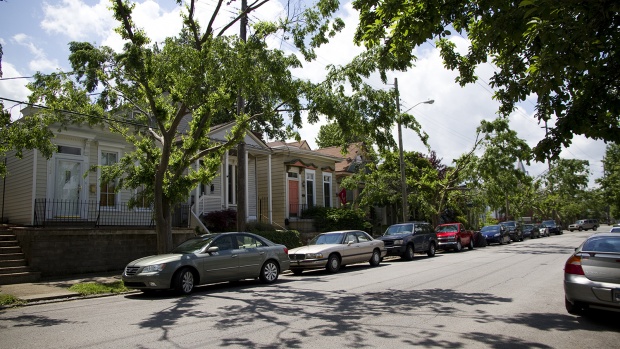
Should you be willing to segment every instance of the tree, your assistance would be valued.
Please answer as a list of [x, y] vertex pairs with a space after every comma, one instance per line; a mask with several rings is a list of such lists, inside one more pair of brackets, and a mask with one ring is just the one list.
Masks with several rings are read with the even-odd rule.
[[[360, 12], [360, 22], [355, 35], [356, 42], [381, 52], [383, 69], [407, 69], [416, 59], [412, 49], [436, 37], [445, 66], [460, 71], [456, 81], [462, 85], [476, 81], [475, 67], [490, 60], [498, 69], [490, 80], [492, 86], [499, 89], [494, 96], [501, 104], [499, 111], [502, 116], [508, 116], [514, 109], [516, 104], [533, 94], [537, 96], [536, 116], [541, 122], [555, 118], [555, 125], [534, 149], [537, 161], [544, 161], [548, 156], [557, 157], [563, 145], [568, 147], [574, 134], [615, 142], [620, 142], [620, 73], [619, 46], [620, 3], [616, 1], [546, 0], [492, 0], [488, 1], [472, 0], [439, 1], [435, 0], [401, 1], [355, 0], [352, 5]], [[450, 38], [453, 28], [457, 33], [467, 33], [471, 43], [466, 54], [459, 53]]]
[[[151, 43], [145, 32], [136, 26], [132, 17], [133, 5], [127, 1], [113, 0], [111, 9], [120, 25], [116, 30], [126, 42], [123, 51], [118, 53], [107, 47], [96, 47], [89, 43], [70, 42], [70, 61], [76, 76], [61, 73], [48, 76], [37, 74], [36, 81], [29, 85], [31, 103], [44, 103], [48, 109], [41, 109], [38, 114], [41, 119], [59, 124], [72, 123], [104, 123], [111, 131], [122, 134], [136, 149], [124, 155], [117, 164], [102, 168], [102, 180], [120, 179], [117, 189], [144, 187], [143, 195], [153, 200], [159, 254], [172, 249], [171, 212], [173, 205], [187, 198], [188, 192], [199, 183], [207, 183], [216, 175], [222, 154], [237, 144], [248, 128], [280, 137], [290, 134], [302, 124], [302, 111], [307, 110], [309, 122], [317, 122], [322, 114], [352, 132], [364, 132], [385, 143], [391, 139], [384, 137], [395, 118], [394, 96], [390, 91], [374, 90], [362, 80], [376, 70], [375, 56], [368, 52], [344, 67], [330, 67], [325, 81], [317, 84], [295, 78], [289, 70], [303, 66], [298, 58], [267, 46], [266, 39], [280, 31], [289, 33], [305, 59], [316, 59], [314, 49], [324, 43], [344, 26], [340, 19], [331, 17], [338, 9], [338, 1], [319, 0], [303, 12], [276, 22], [258, 22], [252, 25], [253, 33], [245, 41], [234, 35], [226, 35], [228, 30], [242, 18], [269, 1], [254, 2], [227, 24], [216, 31], [214, 24], [218, 18], [228, 16], [222, 9], [224, 1], [219, 1], [207, 25], [202, 27], [196, 19], [195, 0], [188, 1], [183, 16], [182, 32], [176, 37], [167, 38], [163, 43]], [[212, 141], [207, 136], [212, 125], [231, 121], [233, 130], [223, 142]], [[248, 101], [247, 108], [236, 110], [238, 97]], [[350, 86], [350, 93], [344, 93], [344, 85]], [[200, 167], [192, 168], [200, 158]]]
[[603, 165], [604, 169], [603, 176], [595, 181], [600, 185], [607, 203], [609, 205], [612, 217], [620, 217], [620, 145], [617, 143], [612, 143], [607, 146], [605, 156], [603, 160]]
[[548, 207], [547, 212], [551, 211], [555, 211], [558, 216], [560, 222], [565, 226], [572, 221], [587, 213], [588, 208], [585, 204], [585, 195], [589, 177], [589, 162], [586, 160], [568, 159], [559, 159], [551, 163], [550, 170], [544, 177], [544, 183], [547, 183], [547, 201]]

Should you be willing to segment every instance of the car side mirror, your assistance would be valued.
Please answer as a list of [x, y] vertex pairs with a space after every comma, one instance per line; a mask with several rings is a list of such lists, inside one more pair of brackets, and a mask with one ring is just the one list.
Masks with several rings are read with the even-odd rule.
[[211, 254], [219, 251], [219, 247], [216, 246], [212, 246], [207, 249], [207, 253]]

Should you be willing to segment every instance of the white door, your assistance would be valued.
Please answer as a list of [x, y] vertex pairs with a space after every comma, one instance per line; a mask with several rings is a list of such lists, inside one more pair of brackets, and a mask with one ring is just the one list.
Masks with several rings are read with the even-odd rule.
[[53, 214], [54, 217], [80, 217], [80, 212], [79, 201], [82, 188], [82, 161], [62, 159], [56, 159], [54, 195]]

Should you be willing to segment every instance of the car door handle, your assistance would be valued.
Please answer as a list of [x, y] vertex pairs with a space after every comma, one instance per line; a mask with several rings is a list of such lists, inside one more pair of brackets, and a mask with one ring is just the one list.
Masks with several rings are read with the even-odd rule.
[[266, 252], [262, 251], [258, 253], [261, 255], [264, 255], [265, 253]]
[[230, 256], [232, 257], [230, 258], [236, 258], [239, 256], [235, 254], [234, 254]]

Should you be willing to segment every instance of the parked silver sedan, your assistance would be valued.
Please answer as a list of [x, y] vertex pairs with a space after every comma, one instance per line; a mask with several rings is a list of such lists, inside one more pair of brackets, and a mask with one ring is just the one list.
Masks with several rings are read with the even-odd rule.
[[127, 265], [122, 275], [125, 286], [147, 292], [160, 289], [173, 289], [182, 294], [190, 294], [196, 285], [253, 278], [258, 278], [265, 283], [274, 283], [282, 271], [288, 270], [290, 265], [287, 248], [255, 234], [237, 232], [235, 233], [207, 234], [187, 240], [174, 249], [168, 254], [149, 256], [133, 261]]
[[335, 273], [344, 265], [364, 262], [368, 262], [372, 266], [378, 266], [386, 253], [383, 241], [374, 239], [364, 231], [350, 230], [348, 231], [337, 231], [324, 233], [317, 236], [306, 246], [293, 249], [289, 251], [289, 257], [291, 262], [290, 267], [291, 271], [296, 275], [302, 274], [303, 270], [324, 268], [331, 273]]
[[620, 234], [614, 233], [598, 233], [587, 238], [581, 246], [577, 248], [565, 264], [564, 273], [565, 307], [570, 314], [578, 314], [590, 307], [597, 308], [602, 308], [620, 311]]

